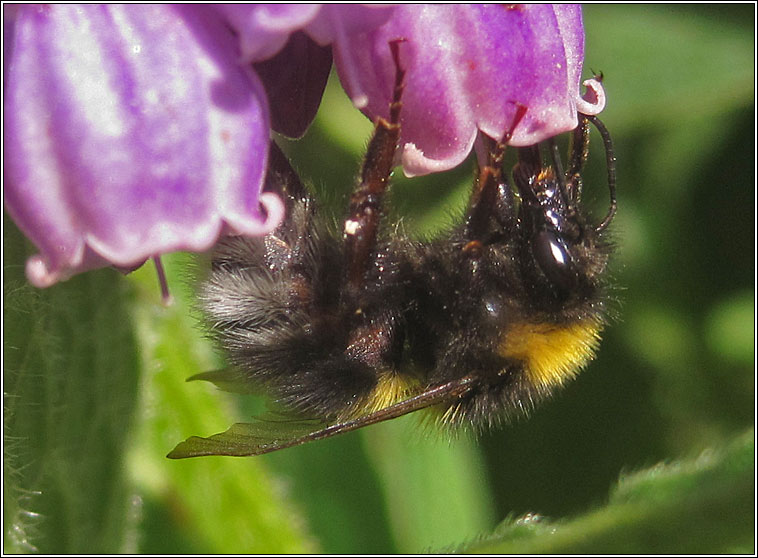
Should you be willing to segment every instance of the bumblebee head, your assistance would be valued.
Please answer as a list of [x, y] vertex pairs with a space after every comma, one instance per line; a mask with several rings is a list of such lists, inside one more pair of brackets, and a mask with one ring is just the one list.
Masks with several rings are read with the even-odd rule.
[[553, 307], [557, 303], [580, 303], [592, 300], [600, 285], [609, 258], [610, 244], [604, 234], [615, 213], [615, 173], [612, 146], [606, 132], [603, 136], [606, 141], [609, 170], [609, 186], [611, 193], [611, 203], [608, 215], [598, 224], [593, 224], [584, 211], [581, 202], [582, 181], [579, 169], [586, 156], [586, 148], [572, 155], [572, 163], [568, 173], [564, 173], [554, 142], [550, 142], [552, 165], [543, 165], [539, 146], [519, 148], [519, 161], [513, 171], [513, 178], [520, 200], [518, 208], [517, 232], [520, 251], [519, 258], [525, 282], [535, 303]]

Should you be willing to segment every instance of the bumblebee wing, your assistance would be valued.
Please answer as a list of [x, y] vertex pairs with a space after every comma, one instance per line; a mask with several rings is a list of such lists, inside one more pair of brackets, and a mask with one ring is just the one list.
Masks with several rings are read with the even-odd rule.
[[173, 459], [214, 455], [237, 456], [251, 456], [266, 453], [308, 441], [308, 436], [323, 430], [324, 424], [317, 421], [299, 420], [283, 420], [279, 417], [274, 418], [262, 417], [250, 423], [236, 423], [224, 432], [206, 438], [195, 436], [191, 437], [177, 445], [166, 457]]
[[262, 388], [260, 388], [247, 376], [235, 368], [230, 367], [196, 374], [186, 379], [187, 382], [194, 381], [207, 381], [215, 384], [218, 389], [229, 392], [243, 394], [258, 394], [262, 392]]
[[375, 412], [360, 416], [351, 420], [330, 425], [316, 420], [300, 420], [277, 417], [261, 418], [252, 423], [237, 423], [224, 432], [206, 438], [194, 436], [177, 445], [166, 457], [173, 459], [215, 455], [236, 456], [256, 456], [322, 439], [401, 416], [414, 411], [461, 396], [470, 389], [473, 378], [465, 377], [442, 385], [432, 387], [415, 396]]

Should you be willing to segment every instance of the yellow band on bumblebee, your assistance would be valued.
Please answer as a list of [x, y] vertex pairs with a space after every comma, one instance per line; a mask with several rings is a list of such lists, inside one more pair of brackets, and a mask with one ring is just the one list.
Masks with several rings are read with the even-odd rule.
[[499, 355], [522, 362], [527, 379], [536, 387], [546, 389], [557, 386], [574, 377], [593, 357], [599, 345], [602, 324], [595, 320], [585, 320], [567, 324], [531, 323], [521, 323], [509, 327], [500, 344]]

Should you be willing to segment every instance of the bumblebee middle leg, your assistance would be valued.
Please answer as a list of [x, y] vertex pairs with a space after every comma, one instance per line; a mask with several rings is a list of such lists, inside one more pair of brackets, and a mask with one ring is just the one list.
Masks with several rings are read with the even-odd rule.
[[341, 237], [330, 233], [323, 216], [277, 147], [272, 145], [266, 188], [284, 196], [288, 214], [277, 230], [262, 239], [233, 238], [223, 241], [216, 250], [212, 274], [206, 284], [203, 296], [212, 331], [228, 351], [230, 361], [250, 388], [271, 393], [273, 398], [301, 415], [326, 421], [343, 420], [385, 408], [410, 395], [411, 378], [399, 372], [406, 336], [406, 313], [409, 303], [396, 242], [380, 235], [383, 196], [389, 184], [400, 133], [400, 114], [405, 72], [400, 63], [399, 40], [390, 43], [396, 69], [393, 98], [389, 108], [389, 119], [378, 118], [362, 167], [359, 182], [352, 196]]
[[382, 206], [384, 194], [389, 184], [400, 134], [400, 123], [399, 118], [402, 105], [401, 100], [404, 87], [405, 70], [401, 66], [399, 58], [399, 45], [402, 41], [396, 40], [389, 43], [395, 63], [396, 71], [393, 98], [390, 107], [390, 120], [379, 117], [362, 166], [360, 182], [350, 199], [349, 213], [344, 225], [344, 235], [346, 262], [346, 294], [350, 297], [357, 297], [365, 282], [365, 276], [370, 264], [370, 258], [375, 255], [378, 229], [382, 214]]

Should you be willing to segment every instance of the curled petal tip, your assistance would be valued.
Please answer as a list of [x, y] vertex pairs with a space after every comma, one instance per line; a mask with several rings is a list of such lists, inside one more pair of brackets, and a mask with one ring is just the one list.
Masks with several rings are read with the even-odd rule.
[[368, 104], [368, 95], [361, 93], [351, 97], [351, 100], [355, 108], [360, 110], [365, 108]]
[[29, 258], [26, 263], [25, 271], [27, 278], [31, 284], [38, 288], [46, 288], [51, 286], [63, 279], [65, 279], [60, 272], [51, 271], [47, 263], [41, 255], [36, 255]]
[[403, 148], [401, 159], [401, 162], [405, 176], [409, 178], [423, 174], [430, 171], [424, 172], [424, 169], [428, 167], [429, 160], [424, 155], [423, 151], [418, 148], [414, 143], [406, 143]]
[[[221, 233], [221, 235], [262, 236], [272, 232], [280, 223], [284, 217], [286, 210], [283, 202], [278, 195], [270, 192], [261, 192], [258, 197], [258, 201], [261, 215], [259, 219], [251, 220], [244, 216], [236, 215], [231, 217], [227, 216], [224, 221]], [[211, 247], [207, 246], [204, 249]]]
[[265, 220], [261, 226], [261, 233], [266, 234], [273, 231], [280, 223], [284, 217], [285, 211], [285, 207], [280, 197], [276, 194], [268, 192], [262, 192], [259, 197], [259, 201], [266, 215]]
[[465, 159], [472, 146], [462, 148], [459, 153], [455, 154], [443, 159], [436, 159], [430, 158], [419, 148], [413, 143], [407, 143], [403, 146], [401, 162], [405, 176], [409, 178], [448, 170], [455, 167]]
[[600, 79], [596, 78], [592, 78], [583, 81], [586, 91], [582, 97], [577, 102], [577, 108], [579, 112], [589, 115], [596, 115], [604, 110], [606, 103], [606, 95]]

